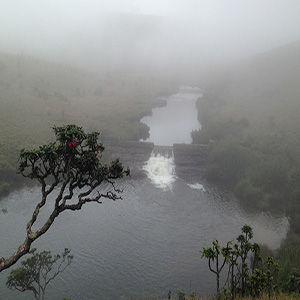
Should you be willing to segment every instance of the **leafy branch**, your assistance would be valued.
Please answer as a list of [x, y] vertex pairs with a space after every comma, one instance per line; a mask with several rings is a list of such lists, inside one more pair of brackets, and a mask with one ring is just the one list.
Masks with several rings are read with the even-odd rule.
[[[47, 232], [57, 217], [63, 212], [67, 210], [77, 211], [81, 209], [84, 204], [92, 202], [98, 203], [102, 203], [102, 199], [108, 199], [113, 200], [122, 199], [119, 195], [122, 191], [116, 188], [114, 181], [130, 174], [129, 169], [124, 170], [123, 166], [119, 160], [112, 161], [110, 164], [102, 164], [101, 159], [104, 148], [102, 144], [98, 142], [99, 132], [85, 133], [82, 128], [75, 125], [66, 125], [59, 127], [53, 127], [56, 138], [55, 142], [50, 143], [33, 150], [21, 150], [19, 161], [19, 173], [28, 178], [37, 180], [41, 186], [41, 201], [38, 202], [26, 227], [26, 239], [12, 256], [8, 258], [0, 258], [0, 272], [8, 268], [18, 261], [21, 257], [30, 251], [31, 244], [38, 238]], [[33, 230], [33, 226], [38, 218], [40, 211], [45, 205], [47, 201], [53, 201], [53, 209], [45, 223], [38, 230]], [[102, 193], [99, 189], [104, 182], [110, 186], [110, 190]], [[49, 197], [56, 188], [59, 193], [54, 197]]]

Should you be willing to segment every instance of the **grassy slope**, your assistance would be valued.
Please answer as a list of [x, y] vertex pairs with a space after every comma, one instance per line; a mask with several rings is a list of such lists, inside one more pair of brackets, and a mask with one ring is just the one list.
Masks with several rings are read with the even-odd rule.
[[173, 92], [178, 84], [165, 80], [163, 75], [153, 74], [100, 71], [96, 73], [87, 72], [69, 65], [56, 64], [29, 57], [0, 53], [0, 188], [1, 195], [1, 188], [7, 190], [8, 185], [2, 186], [5, 182], [9, 184], [15, 180], [15, 168], [19, 150], [25, 147], [35, 147], [50, 140], [52, 136], [52, 126], [70, 123], [74, 123], [89, 131], [99, 131], [103, 136], [108, 135], [130, 140], [136, 140], [147, 135], [147, 128], [139, 123], [141, 117], [151, 113], [151, 107], [161, 104], [156, 96]]

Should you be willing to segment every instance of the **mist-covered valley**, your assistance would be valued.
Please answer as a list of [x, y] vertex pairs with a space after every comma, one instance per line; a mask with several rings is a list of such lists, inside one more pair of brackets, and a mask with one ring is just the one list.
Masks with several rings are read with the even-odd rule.
[[[0, 179], [0, 219], [8, 218], [10, 213], [15, 216], [12, 194], [25, 199], [24, 215], [30, 216], [31, 193], [39, 193], [34, 182], [25, 180], [17, 171], [20, 149], [33, 149], [53, 140], [53, 126], [76, 124], [88, 132], [100, 131], [100, 140], [106, 148], [103, 157], [105, 161], [110, 158], [110, 140], [121, 142], [151, 140], [151, 129], [141, 121], [143, 117], [151, 118], [153, 109], [167, 108], [168, 102], [180, 95], [182, 86], [197, 87], [202, 92], [195, 105], [199, 124], [190, 132], [185, 132], [193, 144], [208, 146], [209, 152], [206, 166], [193, 178], [185, 168], [185, 177], [178, 176], [175, 165], [168, 166], [172, 178], [170, 188], [161, 188], [151, 184], [152, 176], [167, 176], [158, 167], [166, 164], [166, 160], [153, 162], [151, 176], [145, 171], [151, 162], [137, 163], [138, 173], [120, 183], [125, 201], [97, 208], [109, 212], [111, 219], [102, 216], [110, 226], [103, 226], [107, 233], [104, 237], [97, 229], [102, 226], [91, 211], [83, 213], [81, 218], [92, 216], [87, 226], [96, 228], [95, 234], [106, 241], [105, 260], [97, 259], [98, 251], [84, 234], [78, 234], [90, 249], [76, 244], [70, 234], [69, 245], [63, 245], [67, 237], [58, 235], [56, 244], [54, 237], [59, 231], [55, 226], [47, 241], [38, 244], [42, 249], [48, 242], [50, 251], [60, 251], [59, 247], [72, 247], [76, 255], [88, 266], [92, 262], [86, 257], [93, 257], [107, 286], [103, 289], [89, 277], [90, 286], [84, 291], [92, 300], [103, 290], [103, 298], [112, 299], [126, 297], [153, 296], [156, 290], [159, 298], [166, 298], [168, 289], [172, 289], [172, 299], [177, 299], [177, 289], [189, 290], [189, 284], [200, 298], [215, 293], [214, 278], [201, 258], [200, 250], [216, 238], [223, 243], [237, 235], [244, 222], [250, 223], [260, 245], [265, 240], [269, 247], [263, 255], [271, 255], [279, 262], [280, 270], [275, 277], [279, 292], [299, 291], [299, 286], [288, 284], [291, 277], [299, 275], [300, 200], [299, 195], [300, 169], [300, 21], [298, 17], [299, 1], [253, 1], [246, 3], [235, 1], [133, 1], [124, 2], [115, 0], [108, 3], [92, 1], [4, 1], [0, 4], [0, 16], [3, 22], [0, 31]], [[0, 257], [13, 253], [22, 241], [12, 241], [6, 236], [7, 245]], [[5, 271], [1, 275], [0, 299], [11, 299], [20, 293], [1, 292], [5, 288]], [[74, 268], [70, 267], [70, 279], [76, 280], [75, 272], [85, 268], [74, 261]], [[84, 299], [78, 287], [72, 285], [71, 299]], [[17, 225], [15, 239], [21, 237], [27, 223]], [[121, 275], [127, 273], [126, 263], [131, 266], [125, 287], [122, 283]], [[178, 114], [184, 118], [185, 111], [182, 103], [190, 96], [183, 96]], [[108, 233], [118, 239], [117, 246], [107, 238]], [[170, 235], [170, 249], [161, 241]], [[59, 296], [66, 296], [62, 285], [58, 285]], [[141, 291], [134, 283], [138, 273]], [[118, 287], [109, 285], [115, 275]], [[52, 292], [57, 298], [55, 288], [49, 288], [49, 300]], [[193, 228], [193, 224], [199, 225], [199, 237]], [[151, 222], [156, 222], [154, 228], [158, 235], [153, 235]], [[112, 271], [113, 267], [121, 273], [117, 277]], [[166, 126], [158, 129], [168, 135]], [[159, 262], [159, 248], [164, 261]], [[119, 252], [121, 240], [125, 250]], [[97, 278], [96, 267], [91, 276]], [[166, 276], [160, 285], [159, 276]], [[173, 155], [168, 153], [168, 165]], [[172, 206], [172, 196], [178, 210]], [[184, 208], [184, 201], [188, 202], [189, 208]], [[204, 282], [197, 284], [198, 276]], [[133, 224], [142, 231], [132, 229]], [[70, 224], [80, 230], [70, 219]], [[88, 284], [81, 278], [83, 286]], [[200, 267], [196, 270], [198, 258]]]

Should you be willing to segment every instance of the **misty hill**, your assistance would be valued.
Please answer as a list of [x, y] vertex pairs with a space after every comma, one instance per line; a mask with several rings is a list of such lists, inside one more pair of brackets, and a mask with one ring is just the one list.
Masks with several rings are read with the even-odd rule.
[[156, 44], [156, 54], [159, 49], [155, 41], [160, 34], [163, 24], [162, 20], [159, 16], [127, 14], [110, 14], [106, 15], [100, 15], [98, 21], [92, 25], [88, 23], [82, 25], [79, 31], [77, 30], [70, 34], [64, 43], [67, 49], [73, 49], [69, 56], [79, 58], [79, 63], [92, 67], [104, 65], [117, 69], [137, 69], [141, 70], [146, 64], [149, 68], [153, 64], [154, 54], [150, 52], [154, 50], [152, 43]]
[[198, 143], [208, 142], [212, 140], [210, 157], [206, 172], [207, 178], [225, 185], [247, 206], [283, 212], [290, 218], [290, 228], [300, 236], [300, 208], [299, 204], [300, 158], [300, 87], [299, 83], [300, 73], [300, 41], [293, 43], [253, 57], [248, 60], [236, 65], [211, 81], [203, 98], [199, 99], [197, 104], [200, 120], [203, 126], [201, 130], [192, 133], [193, 142]]
[[54, 54], [60, 59], [64, 59], [78, 65], [95, 69], [105, 66], [111, 69], [124, 70], [133, 70], [143, 72], [146, 70], [157, 71], [182, 72], [183, 69], [194, 70], [200, 69], [199, 65], [207, 64], [208, 57], [205, 42], [201, 40], [198, 28], [194, 25], [184, 26], [183, 21], [175, 18], [152, 15], [125, 13], [111, 13], [107, 14], [100, 14], [97, 19], [92, 21], [86, 20], [76, 26], [63, 38], [59, 47], [53, 42], [53, 51], [47, 55], [52, 58]]
[[281, 126], [287, 126], [291, 131], [300, 128], [300, 124], [298, 116], [300, 111], [300, 40], [265, 53], [260, 54], [232, 67], [216, 79], [216, 77], [207, 87], [208, 92], [213, 93], [213, 95], [223, 101], [220, 102], [230, 104], [222, 106], [221, 110], [224, 117], [232, 117], [234, 114], [236, 118], [246, 117], [254, 122], [267, 122], [272, 119], [277, 124]]

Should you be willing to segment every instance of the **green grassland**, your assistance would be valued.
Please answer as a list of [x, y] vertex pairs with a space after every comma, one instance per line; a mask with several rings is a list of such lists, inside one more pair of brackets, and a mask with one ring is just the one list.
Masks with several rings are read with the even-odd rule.
[[19, 152], [22, 148], [32, 148], [49, 141], [52, 137], [52, 126], [73, 123], [89, 131], [97, 131], [101, 133], [101, 137], [110, 136], [127, 140], [137, 140], [148, 136], [149, 128], [139, 122], [142, 116], [151, 114], [151, 109], [156, 106], [164, 105], [164, 100], [158, 100], [158, 96], [166, 95], [175, 91], [178, 86], [176, 80], [165, 79], [170, 77], [163, 74], [135, 73], [105, 70], [99, 70], [99, 72], [90, 72], [68, 65], [53, 63], [27, 56], [4, 53], [0, 53], [0, 195], [9, 191], [10, 187], [19, 180], [21, 176], [16, 176], [16, 165]]

